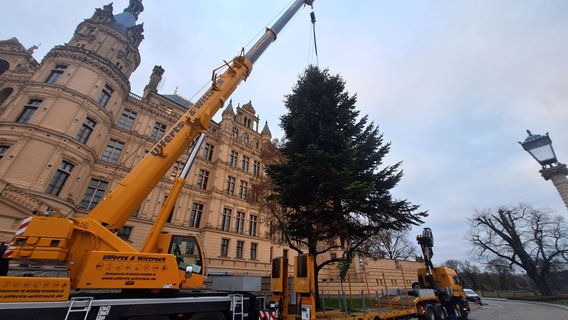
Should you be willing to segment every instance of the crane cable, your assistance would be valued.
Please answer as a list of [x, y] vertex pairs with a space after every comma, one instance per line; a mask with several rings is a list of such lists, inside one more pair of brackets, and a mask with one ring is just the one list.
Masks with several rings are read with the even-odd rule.
[[316, 19], [314, 11], [312, 10], [310, 14], [311, 20], [313, 27], [313, 32], [314, 46], [316, 58], [316, 63], [319, 67], [319, 60], [317, 46], [316, 35], [316, 31], [315, 27]]

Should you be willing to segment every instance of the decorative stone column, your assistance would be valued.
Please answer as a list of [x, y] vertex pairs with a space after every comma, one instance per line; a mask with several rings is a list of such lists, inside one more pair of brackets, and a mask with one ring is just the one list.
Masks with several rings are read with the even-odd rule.
[[561, 197], [566, 207], [568, 208], [568, 169], [566, 164], [558, 163], [558, 164], [543, 168], [539, 171], [542, 175], [545, 180], [551, 180]]

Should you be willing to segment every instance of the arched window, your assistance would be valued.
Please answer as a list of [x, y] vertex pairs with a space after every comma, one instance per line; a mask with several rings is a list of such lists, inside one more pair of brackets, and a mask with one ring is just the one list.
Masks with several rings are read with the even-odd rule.
[[13, 92], [13, 88], [7, 87], [9, 88], [5, 88], [1, 90], [0, 91], [0, 105], [2, 105], [12, 93]]
[[251, 126], [251, 119], [245, 116], [243, 122], [244, 126], [246, 126], [248, 128], [252, 127]]
[[237, 128], [233, 128], [233, 132], [232, 130], [233, 135], [233, 139], [237, 140], [239, 135], [239, 132]]
[[10, 66], [8, 62], [6, 60], [0, 59], [0, 75], [1, 75], [8, 70]]

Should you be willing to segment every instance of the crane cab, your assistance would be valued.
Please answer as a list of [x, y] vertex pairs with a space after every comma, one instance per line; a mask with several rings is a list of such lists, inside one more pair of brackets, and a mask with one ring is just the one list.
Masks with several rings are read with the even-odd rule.
[[174, 255], [178, 264], [178, 271], [180, 274], [180, 279], [186, 279], [182, 283], [182, 287], [189, 288], [202, 287], [205, 275], [205, 271], [203, 251], [200, 239], [196, 234], [184, 235], [178, 235], [162, 233], [158, 240], [158, 251], [162, 253], [166, 253]]

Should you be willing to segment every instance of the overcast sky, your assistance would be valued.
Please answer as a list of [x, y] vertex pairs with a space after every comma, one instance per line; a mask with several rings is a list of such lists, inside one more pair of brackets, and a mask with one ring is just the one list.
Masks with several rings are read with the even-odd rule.
[[[267, 120], [275, 139], [283, 136], [278, 119], [286, 110], [281, 103], [308, 64], [316, 64], [342, 76], [350, 93], [358, 96], [357, 108], [378, 125], [386, 141], [393, 143], [386, 164], [403, 163], [404, 177], [393, 193], [430, 211], [424, 225], [414, 229], [411, 236], [419, 234], [424, 226], [432, 228], [435, 240], [434, 263], [439, 264], [449, 259], [472, 260], [465, 237], [469, 220], [476, 210], [523, 203], [552, 209], [555, 215], [567, 216], [568, 212], [552, 183], [543, 179], [538, 172], [539, 166], [517, 142], [526, 139], [526, 128], [541, 135], [549, 131], [560, 163], [568, 161], [568, 0], [553, 0], [315, 0], [316, 34], [319, 56], [315, 56], [309, 6], [301, 10], [255, 65], [251, 76], [232, 95], [234, 105], [252, 101], [263, 125]], [[144, 0], [145, 8], [137, 21], [144, 24], [145, 38], [140, 47], [142, 62], [131, 78], [131, 92], [141, 95], [154, 66], [161, 65], [165, 70], [164, 79], [159, 88], [159, 93], [173, 93], [177, 86], [179, 95], [196, 101], [203, 86], [209, 84], [212, 70], [250, 46], [289, 4], [288, 0], [224, 0], [152, 1]], [[69, 41], [77, 25], [111, 0], [19, 0], [2, 3], [3, 15], [0, 21], [0, 39], [17, 37], [25, 47], [41, 44], [34, 56], [39, 62], [52, 47]], [[115, 15], [128, 6], [128, 0], [113, 0]]]

